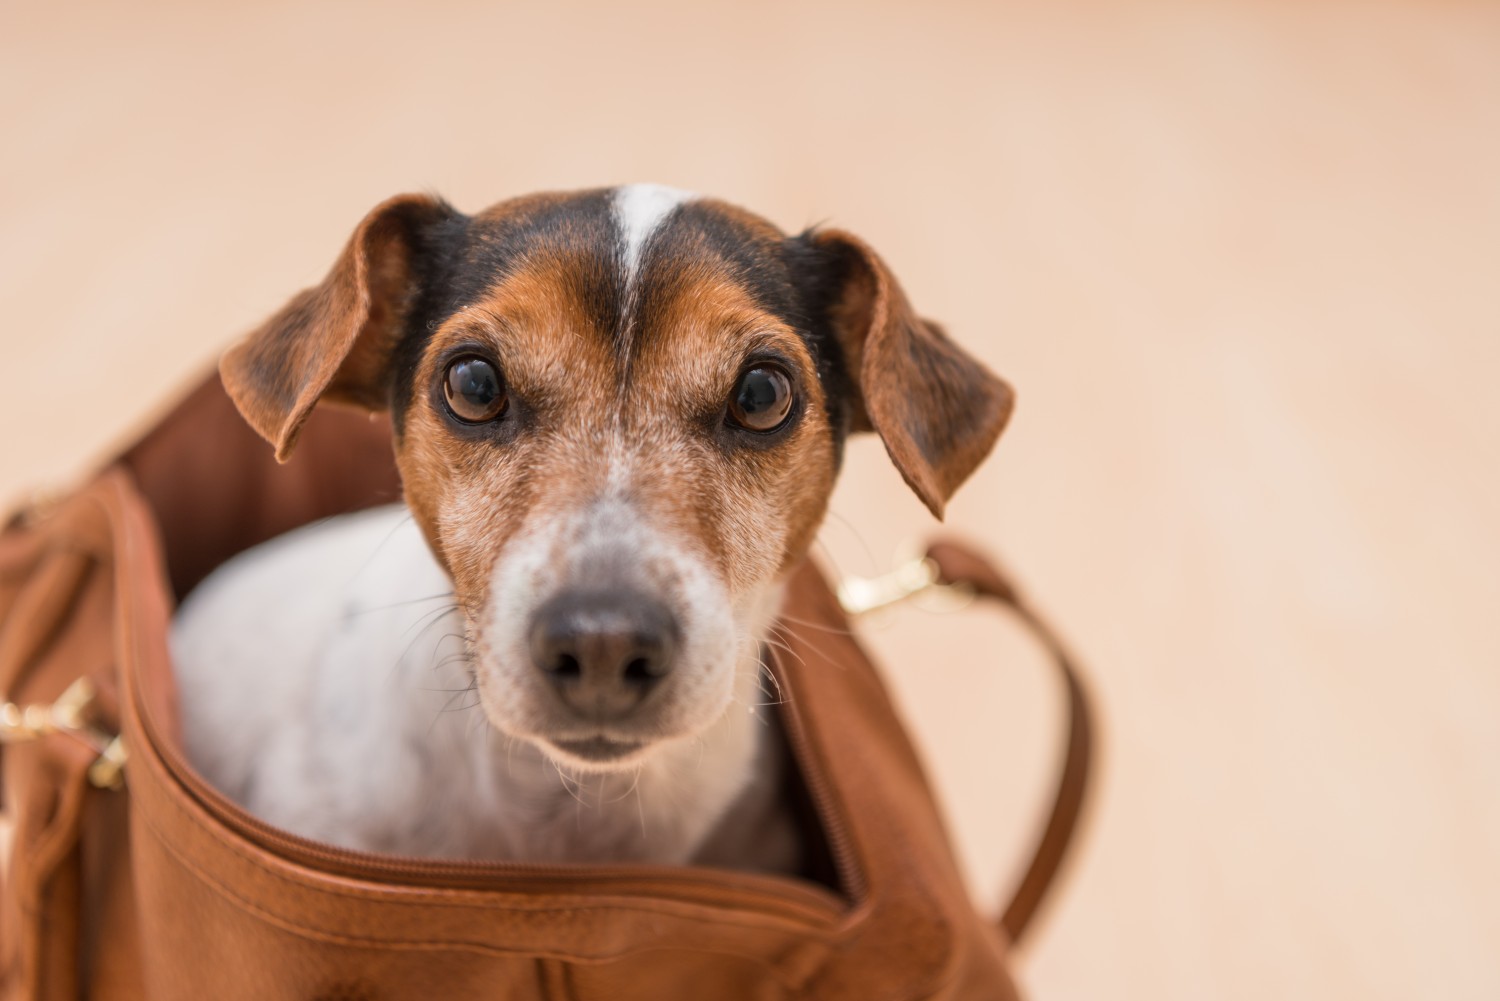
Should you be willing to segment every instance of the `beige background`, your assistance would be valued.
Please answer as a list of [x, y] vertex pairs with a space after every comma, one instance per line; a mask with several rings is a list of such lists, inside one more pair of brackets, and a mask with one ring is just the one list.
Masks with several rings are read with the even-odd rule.
[[[240, 331], [321, 274], [362, 212], [390, 192], [430, 187], [468, 210], [528, 190], [652, 179], [726, 196], [793, 228], [826, 219], [861, 232], [891, 260], [913, 299], [1017, 384], [1021, 408], [994, 458], [952, 505], [951, 525], [1005, 553], [1092, 664], [1106, 719], [1106, 760], [1086, 842], [1021, 971], [1037, 998], [1500, 998], [1500, 406], [1500, 7], [1456, 4], [1084, 6], [1035, 10], [986, 4], [411, 4], [9, 4], [0, 19], [0, 495], [69, 479], [145, 419]], [[872, 632], [937, 772], [978, 897], [990, 904], [1026, 848], [1054, 760], [1058, 703], [1020, 636], [909, 610]], [[872, 441], [854, 447], [824, 540], [846, 570], [870, 569], [929, 523]]]

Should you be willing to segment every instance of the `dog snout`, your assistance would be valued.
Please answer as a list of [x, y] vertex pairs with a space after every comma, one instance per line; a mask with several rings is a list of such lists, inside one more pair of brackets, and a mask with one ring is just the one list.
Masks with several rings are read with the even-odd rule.
[[677, 623], [667, 608], [653, 597], [635, 592], [566, 592], [546, 602], [533, 616], [528, 643], [533, 663], [572, 711], [593, 722], [613, 722], [631, 714], [672, 670], [678, 641]]

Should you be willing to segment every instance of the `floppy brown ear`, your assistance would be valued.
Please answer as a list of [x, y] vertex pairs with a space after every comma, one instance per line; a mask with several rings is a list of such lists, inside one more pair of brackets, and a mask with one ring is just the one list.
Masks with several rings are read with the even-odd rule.
[[892, 273], [874, 251], [860, 239], [842, 231], [824, 231], [813, 236], [814, 242], [835, 255], [837, 288], [832, 299], [831, 315], [854, 386], [853, 429], [877, 431], [901, 476], [936, 517], [941, 518], [945, 503], [988, 454], [1010, 416], [1014, 399], [1013, 390], [950, 340], [939, 326], [916, 316]]
[[360, 223], [323, 283], [305, 290], [223, 356], [219, 367], [224, 385], [245, 419], [276, 448], [277, 460], [286, 461], [301, 428], [320, 398], [381, 410], [388, 405], [388, 367], [415, 292], [415, 257], [423, 228], [454, 211], [439, 199], [424, 195], [400, 195], [377, 206]]

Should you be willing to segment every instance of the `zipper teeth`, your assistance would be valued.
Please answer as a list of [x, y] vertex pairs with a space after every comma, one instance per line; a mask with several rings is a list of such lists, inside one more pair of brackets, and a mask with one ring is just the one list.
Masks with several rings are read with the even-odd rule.
[[[697, 888], [704, 885], [703, 869], [642, 864], [594, 865], [435, 859], [348, 849], [291, 834], [256, 817], [205, 783], [185, 761], [171, 742], [153, 738], [154, 750], [176, 780], [205, 808], [238, 833], [297, 862], [324, 868], [334, 868], [347, 875], [396, 874], [420, 879], [449, 878], [468, 881], [479, 877], [548, 878], [617, 882], [664, 881]], [[823, 912], [833, 903], [841, 910], [862, 900], [866, 887], [845, 821], [832, 794], [830, 784], [816, 760], [801, 714], [791, 699], [779, 707], [785, 719], [784, 731], [813, 802], [845, 894], [794, 884], [779, 877], [748, 873], [731, 873], [736, 877], [752, 881], [782, 879], [777, 886], [743, 886], [759, 896], [786, 898], [789, 890]], [[772, 655], [769, 665], [779, 682], [796, 690], [778, 658]], [[142, 722], [159, 733], [148, 711], [141, 713]]]
[[[856, 857], [850, 833], [823, 770], [816, 766], [815, 757], [800, 710], [794, 697], [779, 707], [786, 717], [784, 731], [814, 804], [835, 865], [836, 872], [850, 899], [857, 905], [864, 897], [867, 889], [865, 877]], [[778, 682], [797, 694], [797, 685], [790, 678], [774, 649], [769, 665]]]
[[735, 891], [748, 893], [776, 907], [825, 920], [829, 913], [843, 913], [850, 904], [833, 892], [813, 884], [803, 885], [771, 875], [644, 864], [591, 865], [467, 860], [439, 860], [414, 856], [363, 852], [296, 836], [257, 819], [180, 767], [182, 763], [161, 752], [163, 761], [194, 798], [235, 832], [295, 863], [353, 878], [372, 879], [382, 876], [410, 877], [413, 884], [454, 881], [461, 889], [522, 892], [539, 892], [537, 886], [495, 886], [497, 880], [590, 882], [670, 884], [687, 889], [719, 889], [720, 882], [733, 882]]

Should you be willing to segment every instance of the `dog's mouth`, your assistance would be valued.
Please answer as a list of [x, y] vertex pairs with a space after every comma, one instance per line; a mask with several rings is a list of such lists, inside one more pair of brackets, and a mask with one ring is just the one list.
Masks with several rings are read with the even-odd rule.
[[547, 742], [568, 757], [594, 765], [617, 764], [634, 756], [647, 746], [646, 742], [618, 740], [600, 735], [588, 738], [568, 740], [560, 739], [551, 739]]

